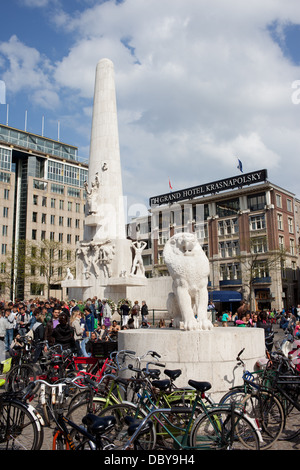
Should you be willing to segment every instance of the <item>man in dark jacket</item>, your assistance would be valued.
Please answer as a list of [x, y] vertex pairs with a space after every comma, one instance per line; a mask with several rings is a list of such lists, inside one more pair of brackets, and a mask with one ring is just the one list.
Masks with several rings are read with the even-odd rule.
[[67, 315], [63, 313], [62, 312], [59, 316], [59, 323], [53, 331], [51, 336], [55, 339], [55, 344], [60, 344], [64, 350], [68, 349], [75, 350], [75, 348], [74, 329], [70, 326]]

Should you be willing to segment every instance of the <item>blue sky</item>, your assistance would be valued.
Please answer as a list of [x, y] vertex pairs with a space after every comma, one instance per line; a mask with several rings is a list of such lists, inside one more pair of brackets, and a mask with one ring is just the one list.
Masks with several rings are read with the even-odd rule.
[[[270, 181], [293, 192], [299, 197], [300, 151], [300, 65], [300, 6], [298, 0], [254, 0], [247, 2], [236, 0], [105, 0], [12, 0], [1, 2], [0, 57], [0, 79], [6, 84], [6, 101], [9, 105], [9, 126], [24, 129], [27, 110], [27, 131], [41, 134], [43, 115], [45, 124], [44, 136], [56, 139], [60, 122], [60, 140], [78, 146], [80, 157], [88, 159], [95, 71], [98, 60], [106, 57], [112, 60], [115, 68], [121, 156], [124, 192], [132, 203], [147, 203], [149, 197], [168, 192], [170, 179], [174, 190], [201, 184], [237, 174], [237, 156], [242, 162], [245, 173], [267, 167]], [[6, 124], [6, 105], [0, 105], [0, 122]]]

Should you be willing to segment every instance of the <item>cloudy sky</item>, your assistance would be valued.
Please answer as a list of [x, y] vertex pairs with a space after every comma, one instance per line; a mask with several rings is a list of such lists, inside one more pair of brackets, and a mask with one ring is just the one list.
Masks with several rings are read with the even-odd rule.
[[[96, 62], [105, 57], [112, 59], [115, 68], [120, 144], [124, 192], [131, 202], [147, 204], [149, 198], [169, 191], [169, 177], [174, 191], [238, 174], [237, 157], [242, 161], [244, 173], [266, 168], [271, 182], [290, 190], [300, 197], [300, 0], [253, 0], [249, 2], [242, 0], [12, 0], [1, 2], [0, 57], [0, 80], [6, 84], [6, 102], [9, 106], [9, 126], [24, 129], [27, 110], [27, 131], [41, 134], [43, 115], [45, 124], [44, 136], [57, 139], [60, 122], [60, 140], [78, 146], [80, 157], [88, 159]], [[0, 105], [0, 122], [5, 125], [7, 106]]]

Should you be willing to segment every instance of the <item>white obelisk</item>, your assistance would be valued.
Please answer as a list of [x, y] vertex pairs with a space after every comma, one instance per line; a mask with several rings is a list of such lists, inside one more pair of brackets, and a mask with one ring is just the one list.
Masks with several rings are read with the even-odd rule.
[[[96, 70], [92, 124], [90, 147], [89, 166], [89, 176], [88, 185], [90, 189], [94, 186], [96, 196], [93, 202], [94, 208], [92, 213], [87, 213], [87, 218], [85, 222], [85, 239], [91, 239], [95, 240], [107, 238], [116, 239], [125, 239], [125, 227], [124, 204], [121, 169], [117, 113], [114, 68], [112, 61], [108, 59], [103, 59], [98, 62]], [[97, 191], [95, 180], [97, 180], [99, 186]]]

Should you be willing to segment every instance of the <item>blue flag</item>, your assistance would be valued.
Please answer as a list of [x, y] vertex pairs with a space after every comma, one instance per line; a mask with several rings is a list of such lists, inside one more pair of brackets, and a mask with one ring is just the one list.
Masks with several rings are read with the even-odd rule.
[[242, 163], [238, 158], [238, 164], [237, 168], [242, 172], [243, 172], [243, 167]]

